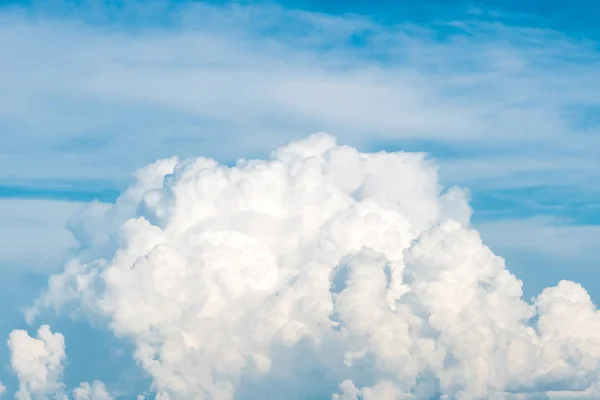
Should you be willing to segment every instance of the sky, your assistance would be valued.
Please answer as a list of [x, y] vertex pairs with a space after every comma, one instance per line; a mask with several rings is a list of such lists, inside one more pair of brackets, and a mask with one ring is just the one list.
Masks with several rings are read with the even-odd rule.
[[[65, 391], [78, 399], [133, 398], [146, 391], [157, 398], [233, 398], [250, 398], [272, 387], [274, 397], [286, 382], [298, 391], [301, 385], [273, 375], [258, 379], [233, 362], [238, 354], [216, 355], [207, 346], [190, 349], [180, 361], [207, 379], [195, 382], [162, 350], [153, 349], [165, 362], [156, 367], [143, 352], [159, 344], [174, 346], [168, 324], [199, 335], [203, 331], [146, 292], [126, 286], [138, 279], [156, 292], [168, 290], [149, 278], [171, 273], [158, 267], [196, 258], [191, 242], [207, 253], [199, 273], [208, 282], [221, 282], [209, 272], [213, 256], [233, 264], [259, 263], [268, 277], [270, 258], [291, 256], [341, 269], [329, 256], [276, 241], [275, 219], [285, 226], [297, 215], [278, 196], [295, 192], [301, 199], [295, 206], [313, 223], [330, 221], [330, 237], [310, 225], [285, 233], [299, 242], [329, 240], [356, 265], [357, 283], [322, 300], [338, 313], [349, 334], [348, 342], [333, 340], [342, 349], [360, 345], [378, 367], [365, 363], [347, 377], [333, 366], [320, 383], [311, 355], [297, 363], [319, 396], [339, 392], [340, 399], [394, 396], [407, 389], [409, 372], [396, 373], [400, 355], [381, 354], [382, 332], [363, 328], [352, 302], [369, 291], [360, 284], [361, 265], [378, 265], [380, 256], [402, 264], [418, 303], [434, 316], [437, 304], [420, 292], [419, 278], [434, 288], [430, 275], [419, 275], [428, 261], [406, 238], [412, 238], [428, 249], [430, 227], [457, 246], [475, 239], [443, 226], [449, 218], [473, 229], [522, 284], [522, 301], [536, 307], [536, 320], [559, 318], [551, 300], [569, 292], [577, 305], [600, 302], [600, 46], [600, 7], [592, 1], [557, 2], [497, 0], [483, 1], [288, 1], [284, 2], [96, 1], [0, 1], [0, 302], [0, 334], [8, 343], [0, 349], [0, 380], [9, 397], [21, 387], [21, 399], [58, 396]], [[461, 383], [454, 370], [435, 367], [423, 351], [415, 370], [432, 374], [435, 390], [417, 393], [417, 398], [445, 393], [465, 399], [499, 390], [479, 375], [480, 388]], [[270, 342], [250, 340], [236, 321], [211, 321], [209, 332], [223, 333], [218, 326], [240, 335], [239, 354], [271, 362], [289, 372], [284, 358], [297, 356], [298, 347], [272, 355], [265, 352]], [[144, 219], [166, 232], [160, 240], [179, 249], [177, 254], [156, 255], [137, 242], [137, 232], [151, 227], [129, 227], [126, 216]], [[234, 199], [255, 198], [256, 190], [271, 194], [262, 200], [280, 213], [261, 228], [237, 221], [252, 216]], [[516, 301], [498, 266], [477, 243], [471, 246], [491, 272], [483, 278], [508, 305]], [[282, 291], [288, 286], [260, 281], [249, 271], [228, 270], [242, 285], [226, 289], [246, 297], [245, 287]], [[399, 218], [397, 227], [365, 220], [360, 210], [337, 223], [338, 212], [354, 200], [382, 217]], [[229, 241], [220, 258], [204, 248], [210, 240], [192, 233], [194, 227], [212, 232], [227, 225]], [[108, 279], [110, 267], [132, 268], [136, 257], [149, 258], [148, 275], [121, 276], [122, 282]], [[364, 155], [384, 151], [396, 154], [392, 160], [360, 164], [343, 146]], [[126, 322], [127, 307], [166, 312], [163, 319], [144, 314], [136, 327]], [[300, 282], [311, 274], [283, 260], [278, 274]], [[40, 370], [49, 371], [43, 380], [18, 351], [35, 346]], [[336, 229], [372, 230], [374, 236], [345, 238], [359, 247], [346, 247]], [[304, 317], [297, 317], [319, 343], [333, 338]], [[317, 156], [324, 178], [296, 159], [308, 154]], [[528, 384], [514, 382], [508, 373], [505, 387], [532, 387], [550, 378], [533, 376]], [[274, 244], [255, 260], [249, 250], [258, 239]], [[401, 238], [397, 244], [413, 256], [395, 254], [382, 231]], [[270, 311], [252, 308], [253, 297], [246, 311], [260, 320], [276, 319]], [[256, 160], [270, 175], [243, 169], [239, 160]], [[179, 299], [186, 313], [198, 306], [200, 297]], [[187, 158], [208, 157], [216, 163], [193, 167]], [[541, 339], [555, 328], [550, 322], [535, 329]], [[290, 182], [279, 180], [277, 161], [290, 173]], [[479, 276], [479, 271], [458, 260], [466, 276]], [[524, 335], [522, 326], [510, 319], [511, 335]], [[558, 284], [565, 279], [583, 284], [585, 295], [567, 284]], [[287, 333], [296, 319], [278, 314]], [[245, 304], [232, 301], [221, 306], [233, 313]], [[457, 352], [462, 342], [449, 340], [444, 351]], [[199, 203], [214, 211], [213, 220], [197, 210]], [[266, 176], [276, 180], [273, 191], [262, 188]], [[209, 298], [217, 293], [209, 286], [195, 289]], [[374, 247], [377, 257], [359, 252], [361, 245]], [[460, 254], [429, 260], [441, 269], [444, 261]], [[383, 278], [364, 271], [374, 286]], [[206, 200], [223, 189], [225, 200]], [[241, 184], [233, 171], [249, 174]], [[290, 302], [302, 310], [304, 296]], [[320, 296], [303, 286], [295, 292]], [[313, 194], [311, 184], [331, 197]], [[252, 212], [267, 213], [257, 202]], [[349, 166], [335, 163], [335, 153]], [[435, 192], [437, 182], [449, 192]], [[354, 184], [358, 194], [343, 191]], [[469, 319], [468, 326], [486, 325]], [[450, 328], [447, 338], [460, 335]]]

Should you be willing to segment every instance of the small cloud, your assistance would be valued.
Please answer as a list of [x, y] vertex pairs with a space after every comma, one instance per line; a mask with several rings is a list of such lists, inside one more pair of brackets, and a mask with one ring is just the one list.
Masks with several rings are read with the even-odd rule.
[[90, 384], [87, 382], [82, 382], [78, 388], [74, 389], [73, 394], [75, 400], [113, 400], [112, 396], [108, 392], [103, 382], [95, 380]]
[[13, 330], [9, 336], [8, 343], [11, 354], [11, 366], [19, 381], [19, 388], [14, 397], [18, 400], [28, 400], [32, 398], [46, 398], [50, 396], [61, 396], [64, 392], [64, 386], [61, 381], [66, 356], [65, 351], [64, 337], [59, 333], [52, 333], [49, 326], [43, 325], [39, 329], [35, 338], [31, 337], [25, 330]]
[[483, 10], [480, 8], [476, 7], [472, 7], [467, 10], [467, 14], [478, 15], [479, 15], [483, 14]]

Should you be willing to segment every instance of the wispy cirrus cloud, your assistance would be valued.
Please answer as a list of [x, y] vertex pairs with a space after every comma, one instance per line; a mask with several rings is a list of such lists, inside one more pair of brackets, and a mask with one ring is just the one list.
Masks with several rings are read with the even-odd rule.
[[[0, 63], [0, 82], [6, 89], [0, 97], [3, 110], [0, 125], [5, 138], [0, 179], [7, 181], [77, 179], [122, 180], [131, 170], [160, 156], [206, 154], [228, 160], [240, 155], [259, 156], [271, 147], [313, 131], [330, 131], [347, 143], [367, 147], [377, 143], [426, 149], [429, 141], [445, 147], [435, 155], [454, 167], [452, 181], [469, 181], [475, 163], [478, 178], [503, 187], [525, 184], [513, 174], [529, 173], [551, 185], [557, 168], [563, 169], [558, 179], [568, 180], [583, 173], [597, 178], [597, 154], [598, 128], [589, 115], [600, 103], [599, 57], [592, 43], [573, 39], [550, 30], [512, 25], [465, 12], [462, 19], [423, 24], [380, 25], [364, 17], [342, 17], [290, 10], [275, 6], [255, 6], [190, 4], [161, 9], [156, 2], [154, 11], [146, 10], [145, 19], [127, 11], [114, 12], [102, 19], [98, 13], [73, 16], [32, 15], [19, 11], [4, 12], [0, 39], [7, 55]], [[511, 180], [501, 179], [503, 172], [512, 173]]]

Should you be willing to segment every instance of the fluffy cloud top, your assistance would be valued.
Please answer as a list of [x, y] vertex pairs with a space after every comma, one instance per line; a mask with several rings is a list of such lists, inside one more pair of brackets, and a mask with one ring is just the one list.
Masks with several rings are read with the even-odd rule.
[[[522, 300], [521, 282], [506, 269], [502, 260], [483, 244], [478, 233], [468, 226], [471, 212], [464, 193], [456, 188], [444, 191], [439, 185], [435, 166], [421, 154], [383, 152], [364, 155], [323, 133], [275, 150], [269, 160], [241, 160], [231, 168], [206, 158], [158, 161], [137, 173], [137, 182], [122, 194], [115, 205], [90, 204], [70, 225], [81, 246], [78, 256], [67, 264], [64, 272], [50, 278], [48, 290], [28, 313], [30, 320], [46, 307], [69, 308], [106, 322], [116, 335], [135, 341], [135, 358], [152, 377], [157, 399], [333, 398], [338, 399], [447, 399], [598, 398], [600, 391], [600, 316], [583, 287], [567, 280], [545, 290], [531, 303]], [[94, 387], [84, 386], [76, 399], [88, 398]], [[50, 382], [34, 376], [29, 381]]]
[[112, 400], [112, 396], [108, 392], [103, 382], [99, 381], [95, 381], [90, 384], [86, 382], [81, 383], [80, 386], [73, 391], [74, 397], [75, 400]]
[[29, 336], [25, 330], [15, 330], [9, 335], [8, 343], [11, 353], [11, 366], [19, 380], [19, 389], [15, 396], [16, 400], [59, 398], [64, 390], [61, 380], [65, 356], [65, 347], [63, 334], [57, 333], [52, 333], [49, 326], [43, 325], [38, 331], [35, 338]]
[[[33, 399], [44, 400], [48, 399], [63, 400], [69, 399], [65, 393], [65, 386], [62, 382], [62, 376], [66, 359], [65, 342], [63, 335], [57, 332], [53, 333], [48, 325], [43, 325], [39, 329], [35, 338], [31, 337], [25, 330], [13, 330], [9, 336], [8, 345], [11, 352], [11, 366], [19, 381], [19, 389], [15, 396], [16, 400], [29, 400]], [[73, 392], [74, 400], [113, 400], [102, 381], [94, 381], [93, 383], [83, 382]], [[0, 383], [0, 396], [6, 391], [5, 387]]]

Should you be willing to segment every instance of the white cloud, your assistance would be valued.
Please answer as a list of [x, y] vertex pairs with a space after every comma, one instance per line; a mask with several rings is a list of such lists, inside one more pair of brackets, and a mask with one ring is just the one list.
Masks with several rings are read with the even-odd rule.
[[6, 387], [0, 382], [0, 397], [4, 395], [6, 391]]
[[87, 382], [80, 383], [80, 387], [74, 389], [74, 400], [112, 400], [112, 396], [108, 392], [103, 382], [99, 381], [95, 381], [90, 384]]
[[[572, 198], [586, 190], [590, 199], [600, 192], [598, 126], [592, 122], [600, 100], [598, 53], [592, 44], [546, 29], [479, 21], [471, 13], [464, 20], [421, 26], [410, 24], [382, 26], [363, 17], [337, 17], [270, 6], [238, 6], [184, 5], [171, 12], [154, 3], [144, 2], [144, 10], [111, 11], [111, 25], [98, 24], [98, 15], [81, 16], [81, 10], [72, 10], [63, 16], [5, 8], [0, 11], [0, 45], [10, 57], [0, 58], [0, 130], [4, 137], [0, 153], [0, 183], [35, 186], [43, 180], [62, 186], [74, 180], [84, 186], [96, 180], [120, 186], [131, 171], [162, 156], [203, 154], [223, 160], [260, 155], [296, 136], [323, 129], [335, 133], [345, 142], [361, 148], [408, 147], [410, 140], [433, 141], [444, 148], [437, 153], [443, 181], [469, 186], [475, 192], [491, 189], [563, 185], [571, 188]], [[11, 200], [0, 202], [0, 262], [47, 272], [63, 259], [74, 242], [62, 225], [79, 204]], [[133, 15], [151, 15], [132, 29], [128, 19]], [[455, 34], [438, 41], [436, 33], [451, 28]], [[168, 23], [157, 28], [152, 18], [164, 18]], [[348, 44], [358, 37], [361, 47]]]
[[15, 330], [10, 334], [8, 343], [11, 353], [11, 366], [19, 380], [19, 389], [14, 398], [19, 400], [64, 398], [64, 386], [61, 381], [64, 366], [65, 354], [64, 337], [59, 333], [52, 333], [48, 325], [42, 325], [38, 331], [36, 338], [31, 338], [25, 330]]
[[460, 189], [442, 192], [434, 165], [418, 153], [361, 153], [351, 147], [337, 145], [333, 137], [319, 134], [276, 150], [268, 160], [240, 161], [230, 168], [207, 158], [159, 161], [138, 173], [138, 181], [112, 206], [92, 204], [71, 226], [83, 243], [81, 253], [67, 264], [64, 272], [50, 278], [48, 292], [38, 300], [28, 316], [32, 318], [45, 307], [74, 307], [91, 317], [105, 320], [115, 335], [132, 339], [136, 345], [135, 358], [153, 378], [153, 387], [160, 399], [311, 398], [364, 399], [429, 398], [438, 394], [454, 399], [553, 397], [567, 391], [572, 397], [589, 398], [600, 397], [600, 340], [597, 334], [600, 316], [585, 290], [578, 284], [563, 280], [555, 287], [546, 288], [531, 304], [522, 299], [521, 283], [482, 242], [477, 231], [469, 227], [470, 209]]
[[[360, 17], [336, 17], [269, 6], [241, 6], [185, 5], [170, 11], [144, 4], [144, 15], [167, 20], [167, 27], [157, 28], [146, 20], [132, 31], [126, 16], [142, 14], [112, 11], [113, 25], [96, 25], [85, 19], [51, 16], [37, 18], [17, 13], [1, 15], [1, 45], [11, 56], [0, 60], [1, 109], [0, 124], [7, 133], [0, 161], [1, 180], [94, 178], [111, 179], [157, 158], [174, 154], [191, 155], [198, 151], [224, 160], [241, 154], [256, 155], [306, 132], [323, 130], [337, 133], [348, 144], [368, 146], [375, 140], [434, 140], [456, 150], [473, 149], [468, 156], [484, 150], [495, 155], [466, 160], [477, 165], [477, 177], [505, 187], [521, 183], [519, 171], [533, 172], [550, 181], [558, 177], [562, 183], [586, 175], [597, 177], [598, 125], [581, 124], [600, 102], [598, 54], [591, 44], [547, 29], [504, 25], [501, 21], [483, 22], [466, 13], [464, 21], [451, 21], [427, 27], [411, 25], [382, 26]], [[455, 170], [460, 181], [474, 171], [460, 162]], [[436, 32], [451, 29], [457, 34], [436, 41]], [[348, 44], [356, 37], [364, 39], [361, 47]], [[503, 179], [502, 171], [514, 173], [510, 180]], [[560, 176], [555, 173], [556, 166], [565, 167]], [[536, 160], [523, 156], [535, 152]]]
[[[9, 336], [8, 343], [11, 354], [11, 367], [19, 381], [19, 389], [15, 395], [16, 400], [29, 400], [33, 399], [40, 400], [67, 400], [68, 398], [65, 392], [65, 386], [62, 380], [66, 360], [65, 343], [64, 337], [60, 332], [53, 333], [48, 325], [42, 325], [39, 329], [35, 338], [31, 337], [25, 330], [13, 330]], [[112, 396], [108, 392], [103, 382], [93, 380], [92, 384], [83, 382], [73, 390], [74, 400], [112, 400]], [[0, 383], [0, 396], [7, 389]]]

